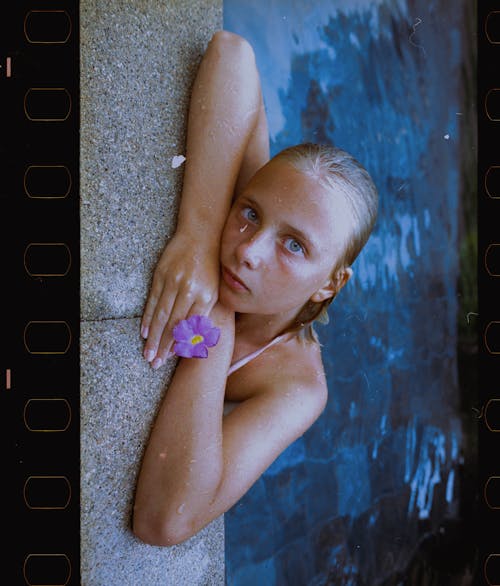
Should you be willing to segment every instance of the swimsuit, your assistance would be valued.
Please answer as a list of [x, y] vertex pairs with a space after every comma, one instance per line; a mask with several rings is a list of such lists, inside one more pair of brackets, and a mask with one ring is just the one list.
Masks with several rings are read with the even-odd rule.
[[232, 363], [228, 371], [228, 376], [232, 374], [232, 373], [246, 364], [266, 350], [268, 348], [279, 342], [285, 338], [287, 335], [286, 333], [276, 337], [270, 342], [264, 346], [249, 354], [237, 361]]

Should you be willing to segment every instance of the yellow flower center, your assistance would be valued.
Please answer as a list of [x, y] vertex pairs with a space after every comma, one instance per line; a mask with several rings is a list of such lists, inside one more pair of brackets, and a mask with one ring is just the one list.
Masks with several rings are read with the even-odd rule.
[[203, 341], [204, 340], [203, 336], [199, 335], [196, 335], [191, 338], [191, 344], [194, 345], [195, 345]]

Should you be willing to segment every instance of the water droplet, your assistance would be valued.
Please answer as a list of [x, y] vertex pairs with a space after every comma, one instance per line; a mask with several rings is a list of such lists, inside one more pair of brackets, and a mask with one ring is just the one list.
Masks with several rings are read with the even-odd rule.
[[182, 503], [177, 509], [177, 514], [179, 514], [179, 515], [183, 513], [185, 509], [185, 503]]

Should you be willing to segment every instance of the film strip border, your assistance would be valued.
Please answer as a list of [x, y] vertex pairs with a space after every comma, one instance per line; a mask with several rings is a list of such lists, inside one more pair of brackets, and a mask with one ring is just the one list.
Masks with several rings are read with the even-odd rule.
[[479, 346], [479, 403], [482, 407], [478, 420], [479, 425], [478, 442], [479, 451], [478, 466], [478, 482], [479, 516], [478, 520], [480, 583], [491, 585], [500, 585], [500, 469], [500, 392], [499, 388], [500, 372], [500, 199], [500, 68], [500, 7], [497, 2], [490, 1], [478, 2], [478, 109], [478, 242]]
[[72, 0], [52, 0], [36, 1], [17, 0], [3, 4], [0, 19], [0, 93], [2, 100], [0, 141], [1, 167], [0, 200], [3, 302], [2, 306], [3, 340], [0, 364], [0, 413], [4, 455], [2, 462], [3, 505], [9, 519], [2, 552], [1, 584], [56, 585], [80, 584], [80, 529], [79, 328], [80, 280], [79, 251], [79, 2]]

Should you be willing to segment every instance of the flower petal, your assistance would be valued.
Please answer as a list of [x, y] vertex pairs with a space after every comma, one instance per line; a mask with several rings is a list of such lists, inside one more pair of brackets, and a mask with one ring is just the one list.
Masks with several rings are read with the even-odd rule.
[[177, 155], [172, 158], [171, 165], [172, 168], [176, 168], [180, 166], [186, 159], [183, 155]]
[[216, 327], [212, 327], [211, 329], [207, 331], [204, 335], [204, 342], [208, 348], [216, 345], [218, 342], [220, 337], [220, 333], [221, 333], [220, 329]]
[[204, 315], [200, 315], [197, 327], [200, 334], [205, 336], [207, 332], [211, 330], [214, 326], [213, 322], [212, 321], [209, 317]]
[[188, 323], [188, 320], [181, 320], [173, 329], [173, 335], [175, 340], [180, 342], [181, 341], [185, 341], [190, 340], [194, 333], [191, 324]]
[[200, 315], [191, 315], [187, 320], [187, 321], [195, 334], [199, 333], [199, 321]]
[[[212, 321], [208, 316], [200, 315], [193, 315], [188, 318], [179, 322], [173, 329], [174, 340], [177, 342], [174, 348], [174, 352], [179, 356], [188, 358], [192, 357], [205, 358], [209, 357], [207, 347], [211, 347], [216, 345], [220, 336], [220, 329], [214, 326]], [[193, 345], [192, 340], [199, 336], [203, 341]]]
[[207, 358], [208, 356], [208, 351], [206, 346], [204, 343], [200, 343], [193, 346], [192, 347], [192, 355], [193, 357], [202, 358]]
[[194, 351], [196, 347], [188, 343], [180, 341], [180, 342], [176, 343], [174, 347], [174, 351], [178, 356], [186, 358], [192, 358], [194, 355]]

